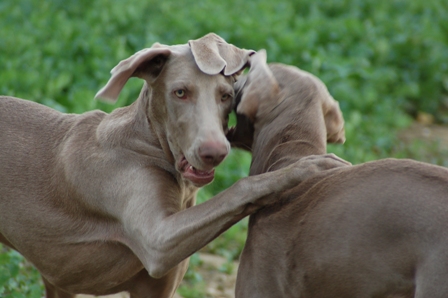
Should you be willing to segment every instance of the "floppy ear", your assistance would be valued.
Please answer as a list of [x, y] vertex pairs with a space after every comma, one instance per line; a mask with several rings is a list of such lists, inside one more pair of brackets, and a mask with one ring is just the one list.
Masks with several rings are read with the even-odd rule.
[[147, 76], [152, 76], [154, 77], [158, 75], [162, 69], [167, 59], [171, 52], [169, 49], [161, 47], [156, 43], [152, 48], [143, 49], [130, 57], [122, 61], [110, 71], [112, 76], [104, 87], [96, 94], [95, 99], [102, 99], [111, 103], [115, 103], [121, 91], [129, 78], [134, 77], [147, 78]]
[[259, 116], [266, 112], [280, 101], [280, 89], [277, 81], [266, 63], [266, 50], [260, 50], [250, 58], [250, 69], [245, 84], [240, 91], [242, 92], [241, 99], [237, 107], [237, 113], [243, 114], [253, 122], [254, 122], [257, 115]]
[[222, 72], [225, 76], [239, 75], [242, 69], [245, 68], [248, 62], [249, 56], [255, 53], [255, 51], [242, 49], [238, 48], [231, 44], [229, 44], [223, 39], [214, 33], [210, 33], [199, 39], [189, 41], [189, 45], [196, 63], [201, 71], [210, 75], [215, 75]]
[[327, 142], [332, 143], [344, 143], [346, 139], [345, 137], [344, 122], [343, 116], [339, 106], [339, 103], [330, 96], [330, 100], [325, 102], [323, 107], [324, 117], [326, 127], [327, 135]]

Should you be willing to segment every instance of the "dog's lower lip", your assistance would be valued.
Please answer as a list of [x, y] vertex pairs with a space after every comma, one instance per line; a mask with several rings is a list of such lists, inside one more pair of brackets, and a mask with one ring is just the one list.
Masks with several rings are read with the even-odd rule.
[[181, 161], [179, 163], [179, 168], [184, 178], [189, 180], [195, 184], [199, 186], [201, 186], [210, 183], [214, 178], [214, 169], [206, 171], [199, 170], [197, 169], [188, 162], [185, 157], [182, 157]]

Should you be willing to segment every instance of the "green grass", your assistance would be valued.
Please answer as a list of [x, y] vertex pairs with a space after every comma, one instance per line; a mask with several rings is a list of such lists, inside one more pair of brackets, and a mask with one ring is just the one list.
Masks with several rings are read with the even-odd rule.
[[[79, 113], [98, 108], [109, 112], [114, 108], [131, 103], [137, 96], [142, 84], [137, 78], [129, 82], [116, 105], [112, 106], [93, 100], [93, 95], [108, 81], [110, 69], [119, 61], [157, 41], [166, 44], [184, 43], [212, 31], [239, 47], [255, 49], [267, 48], [268, 60], [295, 65], [320, 77], [327, 85], [333, 96], [339, 101], [345, 117], [347, 142], [344, 146], [330, 146], [329, 150], [354, 163], [391, 156], [420, 158], [446, 166], [447, 160], [434, 156], [426, 158], [427, 144], [405, 146], [396, 139], [396, 131], [408, 126], [417, 112], [431, 113], [439, 123], [448, 123], [448, 2], [444, 0], [350, 0], [242, 1], [232, 0], [159, 1], [149, 0], [119, 1], [92, 0], [66, 1], [17, 0], [0, 2], [0, 94], [9, 95], [34, 100], [64, 112]], [[0, 251], [0, 297], [40, 297], [33, 289], [24, 290], [37, 284], [37, 275], [16, 253]], [[241, 152], [234, 152], [219, 169], [215, 182], [200, 192], [199, 201], [204, 201], [246, 175], [251, 156]], [[247, 223], [242, 221], [205, 248], [231, 259], [237, 258], [244, 242]], [[195, 277], [190, 271], [188, 278], [192, 285], [190, 291], [194, 292]]]

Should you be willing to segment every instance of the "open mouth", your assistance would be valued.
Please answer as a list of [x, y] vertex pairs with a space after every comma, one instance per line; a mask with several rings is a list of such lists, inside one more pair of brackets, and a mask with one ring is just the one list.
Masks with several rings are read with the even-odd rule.
[[188, 162], [184, 156], [183, 156], [178, 165], [179, 165], [179, 170], [184, 178], [190, 180], [194, 184], [198, 186], [202, 186], [207, 184], [214, 180], [214, 174], [215, 170], [214, 169], [207, 171], [205, 171], [197, 169]]

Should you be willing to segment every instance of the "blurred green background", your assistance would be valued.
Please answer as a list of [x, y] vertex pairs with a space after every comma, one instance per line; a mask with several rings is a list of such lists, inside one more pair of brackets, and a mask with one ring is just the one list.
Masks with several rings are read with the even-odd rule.
[[[120, 60], [153, 43], [175, 44], [198, 38], [209, 32], [215, 32], [231, 43], [243, 48], [268, 50], [268, 60], [295, 65], [320, 77], [327, 85], [332, 95], [339, 101], [345, 117], [347, 142], [342, 146], [330, 146], [328, 150], [354, 163], [358, 163], [385, 157], [408, 157], [447, 166], [448, 160], [445, 149], [436, 142], [420, 141], [404, 142], [398, 137], [400, 131], [410, 126], [418, 115], [424, 115], [436, 123], [443, 124], [448, 123], [448, 0], [311, 0], [279, 1], [263, 0], [253, 1], [231, 0], [160, 1], [146, 0], [122, 1], [88, 0], [5, 0], [0, 2], [0, 94], [19, 97], [39, 102], [64, 112], [79, 113], [97, 108], [109, 111], [119, 106], [127, 105], [137, 98], [142, 82], [133, 78], [124, 89], [117, 104], [112, 106], [93, 100], [94, 95], [108, 80], [110, 71]], [[0, 297], [41, 297], [42, 289], [38, 274], [20, 255], [0, 246]], [[219, 168], [215, 182], [200, 192], [199, 201], [204, 201], [246, 175], [250, 162], [250, 154], [235, 150]], [[229, 261], [237, 258], [244, 244], [247, 222], [243, 220], [210, 244], [203, 250], [225, 256]], [[202, 277], [193, 269], [201, 263], [193, 255], [191, 267], [179, 292], [185, 297], [200, 297], [204, 295]]]

